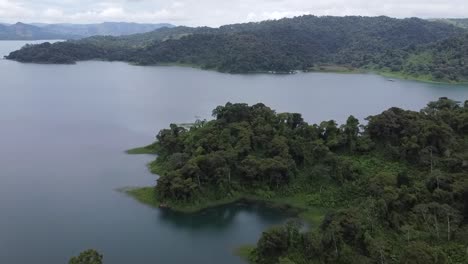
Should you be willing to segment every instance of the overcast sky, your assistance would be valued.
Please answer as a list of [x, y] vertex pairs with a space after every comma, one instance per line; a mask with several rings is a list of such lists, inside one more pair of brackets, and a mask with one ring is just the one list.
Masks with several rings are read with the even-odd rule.
[[178, 25], [201, 26], [201, 25], [216, 26], [225, 24], [296, 16], [303, 14], [326, 15], [361, 15], [368, 16], [385, 15], [395, 17], [419, 17], [426, 18], [449, 17], [468, 17], [468, 0], [177, 0], [173, 1], [149, 0], [0, 0], [0, 22], [13, 23], [18, 21], [27, 22], [40, 22], [53, 23], [57, 22], [88, 23], [111, 21], [120, 21], [154, 23], [166, 22]]

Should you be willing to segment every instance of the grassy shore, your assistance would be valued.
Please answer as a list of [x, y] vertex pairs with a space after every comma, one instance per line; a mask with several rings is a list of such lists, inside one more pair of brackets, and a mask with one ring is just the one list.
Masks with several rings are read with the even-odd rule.
[[255, 249], [256, 246], [254, 245], [244, 245], [239, 247], [234, 250], [234, 254], [238, 256], [244, 260], [248, 263], [254, 263], [251, 259], [252, 254]]
[[[327, 211], [327, 209], [311, 205], [306, 193], [296, 193], [293, 195], [282, 195], [274, 192], [261, 190], [252, 190], [243, 193], [237, 192], [223, 199], [211, 200], [201, 200], [191, 203], [179, 203], [168, 201], [159, 201], [157, 198], [155, 187], [141, 187], [139, 188], [126, 188], [119, 190], [142, 203], [152, 207], [158, 208], [162, 206], [174, 211], [184, 213], [194, 213], [202, 211], [206, 209], [232, 204], [238, 202], [242, 202], [259, 203], [269, 207], [278, 209], [296, 216], [312, 227], [316, 227], [320, 225]], [[253, 263], [250, 258], [255, 247], [254, 245], [242, 245], [235, 249], [233, 253], [249, 263]], [[127, 151], [128, 154], [156, 154], [155, 145], [148, 146], [132, 149]], [[155, 174], [160, 174], [167, 171], [163, 164], [156, 160], [148, 164], [148, 169]]]
[[379, 71], [371, 71], [369, 72], [373, 73], [389, 78], [399, 79], [404, 80], [408, 80], [421, 82], [435, 84], [448, 84], [459, 85], [468, 84], [468, 81], [435, 81], [431, 75], [420, 75], [418, 76], [406, 74], [401, 72]]
[[316, 226], [320, 224], [326, 212], [325, 209], [317, 207], [309, 206], [304, 198], [304, 195], [300, 194], [293, 196], [276, 196], [269, 198], [264, 197], [251, 193], [237, 193], [223, 199], [213, 200], [200, 200], [194, 203], [176, 203], [168, 201], [163, 202], [158, 200], [155, 191], [154, 187], [144, 187], [140, 188], [131, 188], [122, 190], [127, 194], [142, 203], [156, 208], [161, 206], [162, 204], [174, 211], [185, 213], [194, 213], [202, 211], [206, 209], [230, 204], [242, 201], [244, 202], [261, 203], [273, 208], [276, 208], [294, 214], [312, 226]]
[[434, 80], [432, 75], [417, 75], [419, 76], [414, 75], [406, 74], [402, 72], [395, 72], [382, 70], [362, 69], [345, 66], [333, 65], [321, 65], [319, 66], [314, 66], [307, 70], [307, 72], [314, 72], [337, 73], [355, 74], [358, 73], [370, 73], [380, 75], [388, 78], [392, 78], [396, 79], [417, 81], [421, 82], [437, 84], [450, 84], [459, 85], [468, 84], [468, 81], [444, 81], [442, 80], [438, 81]]
[[[154, 187], [143, 187], [139, 188], [128, 188], [121, 190], [141, 203], [154, 207], [167, 207], [174, 211], [186, 213], [195, 213], [210, 208], [231, 204], [240, 201], [246, 201], [254, 203], [262, 203], [267, 206], [284, 210], [290, 212], [292, 212], [312, 226], [316, 226], [320, 224], [326, 214], [326, 210], [320, 206], [311, 205], [306, 193], [298, 192], [291, 195], [284, 195], [270, 191], [260, 190], [247, 190], [244, 192], [235, 192], [226, 198], [213, 200], [214, 199], [205, 199], [190, 203], [183, 203], [171, 201], [158, 201]], [[126, 153], [131, 154], [157, 154], [155, 143], [147, 146], [127, 150]], [[154, 160], [147, 165], [151, 173], [156, 174], [163, 174], [168, 172], [163, 163]]]
[[351, 67], [335, 65], [322, 65], [320, 66], [315, 66], [308, 69], [307, 72], [316, 72], [335, 73], [351, 73], [349, 74], [356, 73], [366, 73], [363, 70]]
[[205, 209], [219, 206], [233, 203], [240, 200], [242, 198], [239, 196], [235, 196], [228, 198], [220, 200], [214, 201], [201, 201], [197, 203], [176, 203], [164, 201], [164, 202], [158, 200], [155, 191], [155, 187], [144, 187], [140, 188], [135, 188], [124, 190], [127, 194], [134, 198], [138, 201], [144, 204], [154, 207], [159, 207], [163, 204], [167, 207], [174, 211], [178, 212], [187, 213], [195, 213], [201, 211]]
[[155, 149], [155, 145], [153, 144], [147, 146], [130, 149], [125, 151], [128, 154], [134, 155], [145, 154], [151, 154], [155, 155], [157, 154]]
[[[337, 73], [344, 74], [359, 74], [370, 73], [380, 75], [389, 78], [422, 82], [426, 83], [439, 84], [443, 84], [464, 85], [468, 84], [468, 80], [460, 81], [438, 80], [434, 80], [432, 75], [412, 75], [401, 72], [394, 72], [386, 70], [371, 69], [361, 68], [355, 68], [350, 66], [332, 65], [318, 65], [302, 71], [305, 72]], [[187, 67], [204, 70], [214, 71], [224, 73], [224, 72], [214, 68], [207, 68], [200, 65], [193, 64], [175, 63], [161, 63], [153, 66], [172, 66]], [[280, 75], [301, 72], [299, 71], [293, 71], [288, 72], [283, 72], [261, 71], [251, 72], [237, 73], [240, 74], [276, 74]]]
[[[210, 70], [212, 70], [206, 68], [201, 65], [186, 63], [175, 62], [173, 63], [158, 63], [154, 65], [149, 65], [152, 66], [160, 66], [177, 67], [184, 67], [197, 69]], [[142, 66], [146, 66], [148, 65], [144, 65]], [[212, 69], [215, 70], [216, 72], [216, 69]]]

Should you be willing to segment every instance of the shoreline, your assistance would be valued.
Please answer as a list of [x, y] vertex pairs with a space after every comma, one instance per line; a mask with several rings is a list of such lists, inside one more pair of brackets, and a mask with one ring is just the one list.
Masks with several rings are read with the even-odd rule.
[[[176, 203], [157, 200], [154, 185], [147, 187], [125, 187], [117, 190], [131, 197], [141, 203], [156, 208], [167, 209], [175, 212], [191, 214], [200, 212], [212, 208], [242, 202], [262, 204], [269, 207], [274, 208], [295, 214], [300, 219], [313, 226], [319, 225], [329, 210], [316, 206], [309, 206], [301, 193], [291, 196], [272, 195], [271, 197], [264, 197], [251, 192], [235, 193], [231, 196], [220, 200], [201, 200], [196, 203]], [[157, 151], [154, 151], [155, 143], [147, 146], [134, 148], [124, 151], [130, 155], [137, 155], [146, 154], [157, 155]], [[160, 172], [165, 170], [156, 162], [151, 160], [147, 165], [149, 172], [156, 175]]]
[[134, 148], [126, 150], [125, 149], [125, 153], [131, 155], [139, 155], [146, 154], [157, 155], [157, 154], [153, 147], [155, 146], [152, 144], [147, 146]]
[[241, 202], [253, 204], [259, 204], [285, 212], [295, 216], [307, 223], [313, 226], [317, 226], [323, 219], [326, 213], [326, 209], [317, 207], [309, 207], [304, 204], [300, 204], [300, 199], [294, 196], [288, 197], [281, 197], [269, 198], [261, 197], [257, 195], [248, 193], [240, 193], [231, 197], [214, 201], [212, 200], [206, 200], [196, 204], [187, 204], [163, 203], [156, 198], [154, 187], [129, 187], [117, 189], [118, 191], [127, 195], [139, 202], [154, 208], [165, 209], [178, 213], [191, 214], [202, 212], [209, 209], [225, 206]]
[[210, 68], [206, 68], [200, 65], [181, 63], [168, 63], [146, 64], [140, 64], [128, 61], [121, 61], [101, 60], [97, 59], [93, 60], [76, 61], [68, 63], [56, 63], [24, 62], [5, 58], [9, 55], [5, 55], [3, 59], [28, 64], [51, 65], [73, 65], [82, 62], [90, 61], [103, 62], [122, 62], [132, 66], [147, 67], [179, 67], [196, 69], [206, 71], [210, 71], [224, 74], [243, 75], [268, 74], [269, 75], [291, 75], [299, 73], [324, 73], [347, 74], [372, 74], [384, 77], [401, 80], [412, 81], [431, 84], [456, 85], [468, 85], [468, 80], [455, 82], [451, 81], [438, 81], [422, 76], [416, 76], [410, 75], [400, 72], [392, 72], [381, 70], [377, 70], [356, 68], [352, 68], [344, 66], [318, 66], [305, 70], [293, 70], [286, 72], [265, 71], [245, 72], [231, 72], [221, 71], [217, 69]]
[[371, 71], [367, 72], [370, 73], [378, 75], [389, 78], [392, 78], [400, 80], [413, 81], [424, 83], [433, 84], [454, 85], [468, 85], [468, 81], [453, 82], [445, 81], [438, 81], [432, 80], [426, 77], [419, 77], [403, 74], [405, 73], [397, 72], [377, 71]]
[[[327, 210], [316, 207], [301, 206], [287, 201], [287, 197], [265, 198], [250, 194], [241, 194], [228, 198], [215, 201], [206, 201], [196, 205], [182, 205], [168, 204], [164, 207], [161, 207], [161, 202], [156, 199], [155, 187], [136, 187], [130, 188], [119, 188], [118, 191], [130, 197], [139, 203], [161, 210], [169, 210], [173, 212], [188, 215], [197, 213], [201, 213], [206, 210], [214, 209], [225, 206], [233, 205], [239, 203], [245, 203], [250, 205], [255, 204], [274, 209], [284, 214], [296, 218], [309, 228], [318, 227], [322, 222]], [[232, 249], [231, 254], [238, 256], [245, 264], [254, 263], [250, 257], [256, 248], [256, 244], [241, 244]], [[300, 202], [300, 199], [289, 197], [291, 199]]]

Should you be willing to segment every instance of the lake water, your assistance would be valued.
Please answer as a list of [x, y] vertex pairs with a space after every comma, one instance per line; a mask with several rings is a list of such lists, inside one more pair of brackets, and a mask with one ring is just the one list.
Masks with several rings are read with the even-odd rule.
[[[69, 257], [89, 248], [99, 249], [107, 264], [184, 263], [243, 263], [232, 252], [238, 245], [255, 242], [263, 230], [272, 225], [285, 222], [286, 216], [274, 210], [259, 206], [232, 205], [193, 215], [185, 215], [167, 212], [140, 204], [116, 190], [121, 187], [154, 185], [155, 177], [146, 170], [145, 164], [151, 160], [152, 156], [132, 156], [123, 154], [126, 149], [151, 143], [158, 130], [166, 127], [171, 123], [193, 122], [196, 117], [209, 118], [212, 109], [227, 102], [265, 103], [278, 111], [300, 112], [309, 123], [332, 119], [343, 122], [351, 113], [360, 119], [394, 106], [418, 110], [429, 101], [445, 96], [462, 101], [468, 98], [468, 86], [440, 85], [398, 80], [392, 83], [383, 77], [367, 74], [341, 74], [313, 73], [289, 75], [232, 75], [179, 67], [145, 67], [131, 66], [124, 63], [84, 62], [73, 65], [39, 65], [0, 60], [0, 263], [18, 264], [29, 263], [42, 263], [55, 264], [66, 263]], [[25, 42], [7, 42], [0, 42], [0, 56], [22, 46]]]

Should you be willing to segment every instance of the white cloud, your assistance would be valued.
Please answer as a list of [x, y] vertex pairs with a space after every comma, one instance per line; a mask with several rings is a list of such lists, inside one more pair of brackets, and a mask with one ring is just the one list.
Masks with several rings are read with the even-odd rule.
[[53, 20], [59, 18], [63, 18], [64, 16], [63, 11], [59, 9], [51, 8], [47, 8], [43, 13], [43, 15], [45, 18]]
[[272, 12], [263, 12], [259, 14], [252, 12], [247, 15], [247, 20], [252, 21], [258, 21], [267, 20], [280, 19], [286, 17], [293, 17], [303, 15], [308, 15], [312, 13], [308, 11], [274, 11]]
[[173, 2], [171, 6], [173, 8], [182, 8], [186, 5], [182, 2]]
[[125, 12], [123, 8], [116, 8], [112, 7], [101, 11], [99, 14], [100, 17], [109, 18], [117, 18], [125, 16]]
[[176, 24], [218, 26], [223, 24], [289, 17], [305, 14], [324, 15], [365, 15], [369, 16], [382, 15], [397, 17], [463, 17], [468, 16], [468, 0], [325, 0], [233, 0], [229, 1], [209, 0], [181, 0], [171, 1], [149, 0], [14, 0], [0, 0], [0, 22], [14, 22], [18, 21], [31, 22], [63, 22], [84, 23], [110, 21], [156, 22], [168, 22]]
[[35, 14], [31, 10], [26, 7], [23, 7], [21, 4], [13, 2], [9, 0], [0, 0], [0, 19], [7, 20], [4, 22], [8, 22], [13, 20], [19, 17], [26, 16], [32, 16]]

